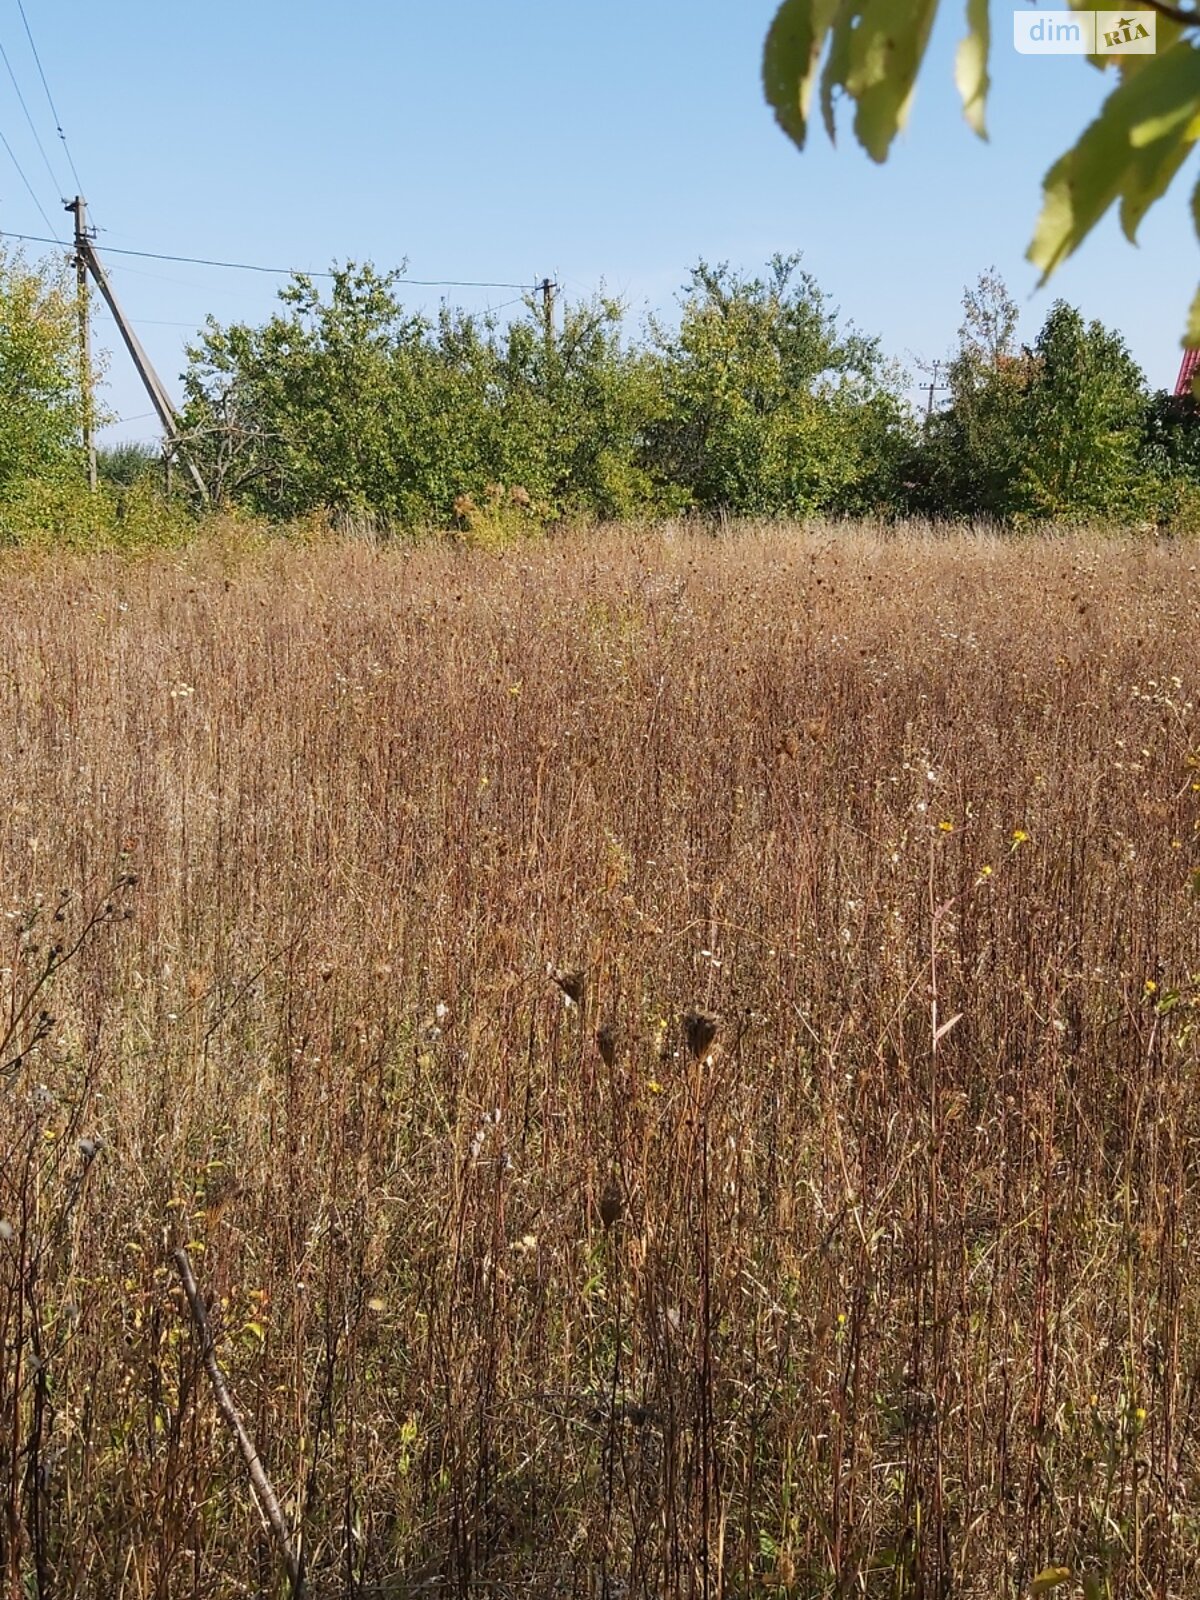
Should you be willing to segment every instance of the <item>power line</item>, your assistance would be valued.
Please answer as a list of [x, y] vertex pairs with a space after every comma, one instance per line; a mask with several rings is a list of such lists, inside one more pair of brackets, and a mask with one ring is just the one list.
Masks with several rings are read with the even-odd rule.
[[189, 329], [195, 332], [199, 332], [203, 326], [204, 318], [185, 320], [161, 319], [138, 316], [127, 320], [134, 322], [138, 327], [153, 326]]
[[140, 317], [132, 319], [139, 326], [152, 326], [188, 329], [194, 331], [199, 331], [203, 322], [191, 321], [168, 320]]
[[16, 0], [28, 40], [54, 121], [58, 135], [62, 143], [72, 175], [75, 181], [77, 193], [83, 193], [84, 189], [74, 162], [62, 123], [56, 108], [36, 44], [34, 40], [22, 0]]
[[[335, 272], [327, 270], [300, 272], [296, 269], [248, 263], [161, 253], [106, 246], [105, 253], [184, 264], [192, 264], [234, 270], [239, 270], [279, 276], [301, 276], [328, 279], [338, 276]], [[403, 284], [422, 287], [492, 288], [525, 290], [528, 286], [520, 283], [483, 280], [423, 280], [403, 277]]]
[[[48, 216], [6, 137], [0, 130], [0, 138], [36, 208], [48, 228], [53, 233], [54, 225]], [[55, 237], [38, 242], [53, 243], [61, 246], [65, 243], [61, 238]], [[27, 236], [2, 234], [6, 237], [23, 238]]]
[[[190, 256], [106, 246], [105, 255], [117, 254], [129, 257], [253, 272], [279, 276], [299, 276], [328, 279], [338, 276], [337, 272], [326, 270], [301, 272], [297, 269]], [[402, 277], [402, 285], [418, 287], [490, 288], [529, 291], [533, 286], [521, 283], [490, 280], [425, 280]], [[0, 237], [9, 237], [31, 242], [62, 244], [62, 240], [0, 230]]]
[[238, 289], [227, 285], [222, 286], [211, 282], [205, 283], [195, 280], [179, 279], [177, 275], [151, 271], [123, 263], [111, 265], [111, 271], [124, 277], [133, 276], [195, 290], [207, 296], [220, 295], [235, 298], [242, 292]]
[[60, 187], [60, 183], [52, 168], [42, 141], [35, 125], [8, 55], [0, 41], [0, 56], [8, 73], [27, 123], [40, 153], [53, 187], [57, 191]]

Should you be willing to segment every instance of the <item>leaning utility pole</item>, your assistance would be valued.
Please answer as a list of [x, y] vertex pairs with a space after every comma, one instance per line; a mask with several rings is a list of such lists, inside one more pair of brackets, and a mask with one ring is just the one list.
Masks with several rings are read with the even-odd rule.
[[74, 264], [76, 269], [81, 401], [83, 443], [88, 467], [89, 489], [94, 492], [97, 487], [97, 462], [94, 435], [94, 380], [91, 352], [87, 262], [81, 245], [87, 240], [86, 204], [81, 196], [65, 206], [74, 215]]
[[[86, 204], [82, 197], [77, 196], [74, 201], [65, 203], [65, 209], [75, 216], [75, 244], [77, 271], [86, 294], [86, 275], [90, 272], [111, 313], [167, 437], [168, 449], [179, 454], [196, 488], [205, 501], [209, 498], [206, 486], [195, 465], [183, 449], [179, 437], [179, 418], [167, 393], [150, 360], [117, 301], [86, 225]], [[85, 396], [85, 443], [92, 438], [91, 368], [89, 355], [86, 371]], [[91, 350], [86, 328], [86, 298], [80, 302], [83, 322], [83, 341]], [[94, 445], [92, 451], [91, 483], [95, 487]]]

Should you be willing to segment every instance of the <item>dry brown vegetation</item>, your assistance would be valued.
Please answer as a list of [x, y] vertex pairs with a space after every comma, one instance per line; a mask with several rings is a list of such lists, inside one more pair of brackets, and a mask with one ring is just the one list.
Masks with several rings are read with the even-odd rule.
[[7, 567], [0, 574], [0, 904], [7, 918], [2, 982], [14, 1006], [0, 1106], [0, 1562], [5, 1596], [210, 1597], [283, 1593], [284, 1568], [214, 1404], [170, 1251], [188, 1245], [225, 1372], [299, 1542], [310, 1596], [573, 1595], [1017, 1596], [1058, 1566], [1062, 1595], [1182, 1597], [1200, 1587], [1200, 1012], [1198, 983], [1200, 584], [1195, 547], [792, 533], [717, 539], [616, 534], [487, 556], [364, 547]]

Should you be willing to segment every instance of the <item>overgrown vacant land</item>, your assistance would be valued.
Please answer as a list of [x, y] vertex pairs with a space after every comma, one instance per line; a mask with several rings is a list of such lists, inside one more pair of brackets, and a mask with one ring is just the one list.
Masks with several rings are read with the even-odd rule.
[[281, 1498], [314, 1596], [435, 1594], [1008, 1596], [1062, 1577], [1062, 1595], [1185, 1596], [1200, 1588], [1200, 900], [1200, 583], [1196, 548], [1077, 541], [1007, 542], [771, 532], [725, 539], [616, 535], [484, 555], [343, 548], [0, 570], [0, 866], [13, 1023], [0, 1114], [0, 1541], [6, 1596], [219, 1597], [283, 1592], [283, 1567], [214, 1403], [170, 1252], [187, 1244], [231, 1389]]

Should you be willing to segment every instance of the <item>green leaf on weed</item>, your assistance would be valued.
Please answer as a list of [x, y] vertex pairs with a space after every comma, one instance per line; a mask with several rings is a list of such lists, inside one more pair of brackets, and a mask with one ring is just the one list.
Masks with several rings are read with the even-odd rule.
[[1051, 1565], [1043, 1569], [1033, 1580], [1030, 1586], [1030, 1594], [1036, 1596], [1048, 1593], [1070, 1581], [1073, 1575], [1070, 1567]]

